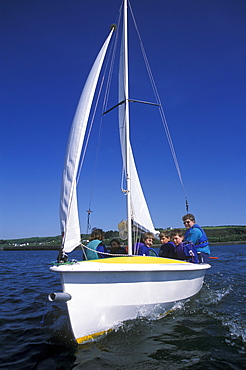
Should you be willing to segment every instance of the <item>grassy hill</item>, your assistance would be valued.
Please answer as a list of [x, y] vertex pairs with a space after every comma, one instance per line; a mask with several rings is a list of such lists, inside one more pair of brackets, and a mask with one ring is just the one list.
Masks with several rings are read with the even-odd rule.
[[204, 229], [208, 237], [210, 243], [229, 243], [227, 242], [241, 243], [245, 242], [246, 244], [246, 226], [221, 226], [219, 227], [204, 227]]
[[[52, 237], [37, 237], [17, 239], [0, 240], [0, 249], [5, 250], [34, 250], [45, 249], [50, 250], [59, 248], [61, 244], [61, 236], [54, 236]], [[208, 227], [203, 227], [208, 237], [210, 243], [215, 244], [227, 243], [238, 244], [246, 244], [246, 226], [222, 226], [210, 227], [206, 226]], [[118, 231], [114, 231], [110, 230], [110, 231], [105, 232], [105, 245], [109, 244], [110, 239], [118, 237]], [[90, 235], [82, 234], [81, 236], [82, 240], [87, 240]]]

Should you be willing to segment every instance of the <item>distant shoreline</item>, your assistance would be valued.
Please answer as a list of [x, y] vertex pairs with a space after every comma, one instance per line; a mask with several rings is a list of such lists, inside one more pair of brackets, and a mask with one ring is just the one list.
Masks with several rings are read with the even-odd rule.
[[[60, 248], [60, 246], [52, 246], [46, 245], [48, 246], [43, 245], [41, 246], [35, 246], [37, 247], [31, 246], [21, 246], [23, 247], [17, 246], [12, 246], [0, 247], [0, 251], [33, 251], [52, 250], [57, 250], [57, 252]], [[242, 245], [246, 244], [246, 241], [235, 242], [231, 241], [233, 242], [213, 242], [209, 243], [210, 246], [235, 245]], [[161, 247], [159, 246], [162, 244], [156, 244], [152, 246], [155, 248]], [[79, 247], [75, 248], [78, 249], [82, 249]]]
[[0, 247], [0, 250], [5, 251], [31, 251], [48, 250], [57, 250], [57, 252], [60, 248], [60, 246], [47, 246], [43, 245], [41, 246], [21, 246], [23, 247], [17, 246], [12, 246]]

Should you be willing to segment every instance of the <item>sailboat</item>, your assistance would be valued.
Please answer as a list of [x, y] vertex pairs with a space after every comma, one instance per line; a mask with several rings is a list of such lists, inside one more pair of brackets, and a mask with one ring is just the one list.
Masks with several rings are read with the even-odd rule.
[[210, 268], [209, 264], [195, 264], [183, 261], [151, 256], [139, 256], [133, 255], [132, 250], [133, 231], [137, 229], [143, 232], [148, 231], [157, 236], [158, 232], [154, 227], [140, 182], [131, 146], [129, 108], [130, 100], [128, 90], [128, 0], [123, 0], [122, 7], [123, 22], [122, 27], [122, 38], [119, 71], [119, 92], [117, 108], [119, 112], [119, 132], [126, 183], [125, 195], [126, 199], [126, 211], [122, 209], [122, 214], [126, 214], [126, 221], [120, 223], [120, 236], [127, 235], [128, 255], [79, 261], [66, 261], [66, 256], [81, 244], [81, 238], [77, 199], [77, 179], [81, 157], [81, 153], [91, 108], [100, 73], [110, 41], [117, 27], [113, 26], [94, 63], [86, 81], [75, 115], [69, 137], [62, 182], [60, 209], [60, 214], [62, 234], [62, 245], [58, 262], [53, 265], [49, 270], [60, 274], [62, 288], [62, 292], [52, 293], [48, 296], [51, 301], [66, 301], [71, 327], [75, 340], [80, 344], [90, 341], [114, 329], [126, 321], [140, 317], [157, 318], [164, 316], [178, 303], [198, 293], [202, 287], [206, 270]]

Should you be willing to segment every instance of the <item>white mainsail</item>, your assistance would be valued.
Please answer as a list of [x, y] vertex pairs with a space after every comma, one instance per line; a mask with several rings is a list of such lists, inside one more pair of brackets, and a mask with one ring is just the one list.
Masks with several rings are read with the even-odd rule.
[[[130, 180], [129, 183], [130, 185], [128, 190], [130, 194], [130, 216], [133, 223], [139, 226], [143, 230], [152, 232], [156, 235], [158, 233], [155, 229], [152, 221], [144, 195], [139, 178], [130, 142], [128, 147], [126, 142], [128, 139], [126, 136], [126, 123], [128, 112], [127, 102], [128, 96], [128, 83], [126, 73], [127, 56], [125, 54], [126, 52], [124, 46], [125, 41], [124, 38], [128, 36], [123, 32], [123, 37], [122, 41], [120, 57], [119, 76], [119, 101], [120, 103], [124, 101], [125, 103], [119, 105], [119, 125], [121, 148], [122, 152], [123, 164], [126, 176], [129, 176]], [[127, 159], [129, 164], [129, 172], [127, 175]]]
[[99, 76], [105, 56], [114, 29], [113, 27], [110, 33], [102, 47], [96, 59], [90, 72], [81, 95], [73, 121], [68, 143], [63, 174], [60, 202], [60, 214], [61, 230], [63, 237], [63, 251], [68, 253], [75, 249], [81, 242], [77, 200], [77, 176], [82, 148], [86, 129], [92, 103]]

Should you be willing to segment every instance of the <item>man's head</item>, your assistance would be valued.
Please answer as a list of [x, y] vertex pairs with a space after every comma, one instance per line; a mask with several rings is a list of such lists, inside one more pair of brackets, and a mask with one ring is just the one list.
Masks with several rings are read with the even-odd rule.
[[182, 217], [183, 222], [184, 226], [188, 229], [192, 227], [193, 227], [193, 226], [195, 223], [195, 216], [192, 214], [186, 214], [186, 215]]

